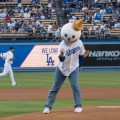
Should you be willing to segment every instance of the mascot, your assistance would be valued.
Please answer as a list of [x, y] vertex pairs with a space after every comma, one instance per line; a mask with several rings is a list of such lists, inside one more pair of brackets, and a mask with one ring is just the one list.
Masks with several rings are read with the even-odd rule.
[[74, 112], [78, 113], [82, 112], [82, 106], [81, 101], [80, 90], [78, 82], [79, 78], [79, 69], [82, 65], [83, 59], [88, 55], [89, 51], [85, 51], [84, 45], [80, 39], [81, 35], [81, 31], [83, 27], [82, 23], [84, 19], [83, 17], [82, 19], [78, 21], [74, 21], [74, 23], [68, 23], [63, 26], [61, 30], [61, 35], [62, 41], [59, 45], [58, 52], [59, 63], [56, 69], [54, 78], [54, 82], [49, 92], [47, 102], [45, 105], [45, 107], [43, 112], [44, 114], [48, 114], [52, 108], [54, 102], [57, 94], [60, 89], [66, 78], [67, 77], [68, 77], [72, 88], [74, 100], [75, 102], [75, 108]]

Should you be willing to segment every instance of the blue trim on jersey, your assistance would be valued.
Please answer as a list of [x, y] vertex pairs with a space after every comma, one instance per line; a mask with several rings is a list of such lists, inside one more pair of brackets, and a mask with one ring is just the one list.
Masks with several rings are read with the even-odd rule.
[[61, 62], [63, 62], [65, 60], [65, 56], [61, 57], [60, 54], [58, 57]]

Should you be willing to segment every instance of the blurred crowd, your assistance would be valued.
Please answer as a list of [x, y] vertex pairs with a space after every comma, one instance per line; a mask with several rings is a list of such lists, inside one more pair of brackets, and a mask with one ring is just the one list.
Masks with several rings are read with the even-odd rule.
[[[0, 17], [0, 33], [19, 33], [17, 34], [27, 33], [29, 37], [30, 36], [35, 37], [40, 37], [43, 39], [51, 38], [60, 39], [60, 26], [56, 23], [58, 22], [52, 22], [53, 19], [57, 19], [55, 15], [55, 9], [54, 0], [48, 0], [48, 4], [45, 6], [40, 5], [40, 0], [31, 0], [31, 4], [29, 5], [24, 6], [20, 3], [16, 6], [8, 6], [4, 5], [0, 6]], [[88, 27], [89, 26], [84, 27], [82, 34], [83, 39], [84, 38], [90, 38], [95, 37], [100, 39], [107, 38], [111, 38], [111, 31], [112, 27], [119, 28], [120, 28], [120, 0], [115, 0], [112, 2], [113, 0], [103, 0], [104, 4], [98, 4], [98, 0], [63, 0], [63, 6], [64, 18], [68, 20], [66, 21], [71, 23], [75, 20], [77, 20], [84, 16], [85, 20], [84, 22], [87, 24], [92, 24], [92, 26]], [[48, 25], [47, 25], [42, 22], [40, 22], [45, 20], [51, 20], [50, 24]], [[11, 2], [14, 0], [2, 0], [2, 2]], [[81, 17], [77, 16], [76, 13], [82, 13]], [[55, 32], [55, 36], [54, 37], [51, 31]], [[105, 18], [106, 15], [109, 15], [108, 19]]]
[[13, 2], [13, 0], [1, 0], [1, 2]]
[[[12, 2], [17, 1], [15, 2], [21, 3], [23, 1], [21, 0], [0, 0], [0, 2]], [[32, 4], [36, 3], [36, 4], [40, 2], [40, 0], [31, 0], [31, 3], [34, 3]]]
[[82, 34], [83, 38], [90, 38], [103, 39], [107, 38], [110, 39], [111, 37], [111, 29], [110, 25], [105, 25], [105, 24], [103, 21], [102, 23], [99, 27], [99, 25], [96, 24], [98, 23], [94, 23], [89, 29], [86, 27], [84, 27]]
[[[88, 24], [92, 24], [92, 27], [84, 27], [83, 32], [83, 38], [88, 38], [95, 37], [100, 39], [105, 38], [110, 38], [111, 36], [111, 31], [112, 27], [120, 28], [120, 0], [114, 0], [114, 2], [111, 1], [113, 0], [103, 0], [104, 4], [99, 5], [98, 2], [99, 0], [67, 0], [63, 0], [64, 3], [63, 4], [64, 17], [68, 20], [67, 21], [72, 23], [73, 21], [81, 18], [76, 15], [76, 13], [83, 13], [83, 15], [85, 18], [85, 23]], [[111, 16], [107, 18], [104, 16], [108, 15]]]
[[[55, 13], [54, 4], [53, 0], [48, 0], [48, 4], [47, 6], [43, 6], [40, 4], [38, 4], [38, 0], [32, 0], [31, 3], [32, 3], [31, 5], [23, 6], [22, 4], [18, 4], [18, 6], [4, 6], [4, 9], [1, 9], [0, 14], [0, 33], [28, 33], [29, 36], [41, 37], [43, 39], [47, 39], [51, 30], [53, 31], [57, 31], [59, 27], [58, 26], [56, 22], [52, 22], [47, 26], [42, 22], [39, 20], [50, 20], [55, 18], [56, 17], [54, 13]], [[11, 1], [13, 0], [9, 0]]]

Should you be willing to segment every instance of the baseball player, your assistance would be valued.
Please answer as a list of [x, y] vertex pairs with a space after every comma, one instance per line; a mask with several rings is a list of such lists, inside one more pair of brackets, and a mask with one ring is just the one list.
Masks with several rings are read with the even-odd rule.
[[[79, 78], [79, 69], [82, 65], [82, 64], [84, 57], [86, 57], [88, 53], [88, 51], [85, 51], [84, 45], [83, 44], [81, 40], [79, 40], [81, 34], [82, 24], [83, 19], [78, 22], [76, 21], [74, 24], [76, 28], [74, 29], [73, 23], [68, 23], [63, 26], [61, 30], [61, 36], [63, 40], [59, 45], [58, 52], [59, 63], [56, 69], [54, 78], [54, 82], [51, 89], [50, 90], [48, 96], [47, 102], [45, 105], [44, 111], [43, 112], [44, 114], [48, 114], [52, 108], [54, 102], [57, 94], [60, 89], [66, 78], [67, 77], [68, 77], [72, 88], [74, 100], [75, 102], [75, 108], [74, 112], [78, 113], [82, 112], [82, 106], [81, 101], [80, 90], [78, 82]], [[79, 25], [77, 27], [76, 23], [77, 24]]]
[[4, 60], [5, 60], [4, 69], [2, 73], [0, 73], [0, 77], [5, 76], [9, 73], [12, 84], [12, 86], [17, 86], [17, 84], [15, 80], [14, 79], [13, 71], [11, 66], [14, 60], [15, 59], [13, 54], [14, 50], [14, 48], [12, 47], [10, 47], [8, 52], [4, 53], [0, 53], [0, 57]]

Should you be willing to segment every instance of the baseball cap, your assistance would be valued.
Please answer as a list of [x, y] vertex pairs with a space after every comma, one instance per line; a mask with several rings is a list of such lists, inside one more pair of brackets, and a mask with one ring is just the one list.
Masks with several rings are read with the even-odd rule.
[[14, 49], [14, 47], [9, 47], [9, 50]]

